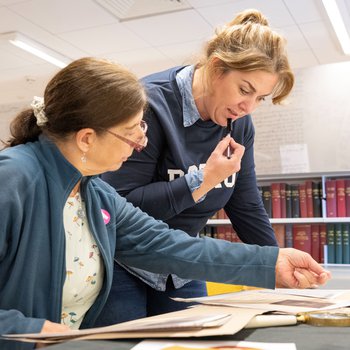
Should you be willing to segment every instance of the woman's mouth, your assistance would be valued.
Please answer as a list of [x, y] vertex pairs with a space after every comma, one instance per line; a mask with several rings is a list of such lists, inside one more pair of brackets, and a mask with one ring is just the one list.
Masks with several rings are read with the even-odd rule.
[[229, 108], [228, 109], [229, 115], [228, 117], [234, 120], [235, 119], [237, 119], [238, 115], [235, 111]]

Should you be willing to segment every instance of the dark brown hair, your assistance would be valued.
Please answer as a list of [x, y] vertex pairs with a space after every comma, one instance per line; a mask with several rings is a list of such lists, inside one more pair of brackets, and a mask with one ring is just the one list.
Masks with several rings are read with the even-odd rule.
[[260, 70], [275, 74], [279, 77], [277, 85], [272, 95], [272, 100], [274, 104], [281, 103], [290, 92], [294, 84], [294, 76], [290, 67], [285, 48], [285, 40], [281, 35], [270, 29], [268, 22], [264, 15], [256, 10], [245, 10], [237, 15], [233, 20], [220, 30], [216, 30], [216, 36], [207, 42], [204, 58], [199, 62], [198, 66], [203, 66], [207, 74], [207, 83], [210, 89], [211, 77], [216, 73], [225, 73], [232, 70], [245, 71], [251, 71]]
[[44, 111], [48, 121], [39, 128], [36, 118], [32, 109], [25, 110], [16, 116], [10, 125], [11, 138], [5, 143], [5, 147], [10, 147], [28, 142], [37, 140], [39, 135], [43, 133], [52, 139], [62, 139], [72, 133], [84, 128], [91, 128], [97, 131], [107, 129], [120, 123], [134, 116], [144, 108], [146, 103], [146, 97], [143, 87], [135, 75], [122, 66], [105, 60], [92, 58], [82, 58], [73, 62], [58, 72], [47, 85], [44, 95], [45, 106]]

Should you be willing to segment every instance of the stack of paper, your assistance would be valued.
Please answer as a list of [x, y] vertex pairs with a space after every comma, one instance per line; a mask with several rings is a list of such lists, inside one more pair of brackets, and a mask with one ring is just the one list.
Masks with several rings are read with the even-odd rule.
[[35, 342], [59, 342], [74, 339], [112, 339], [135, 338], [163, 338], [198, 337], [224, 335], [233, 335], [245, 327], [275, 326], [296, 323], [296, 317], [288, 318], [279, 317], [269, 318], [260, 315], [267, 312], [277, 312], [290, 315], [294, 315], [305, 312], [320, 310], [336, 309], [350, 305], [350, 291], [308, 290], [294, 290], [280, 289], [278, 290], [257, 290], [245, 291], [201, 298], [187, 299], [175, 299], [177, 300], [200, 303], [199, 305], [180, 311], [137, 320], [106, 327], [72, 331], [53, 334], [28, 334], [2, 335], [7, 338]]

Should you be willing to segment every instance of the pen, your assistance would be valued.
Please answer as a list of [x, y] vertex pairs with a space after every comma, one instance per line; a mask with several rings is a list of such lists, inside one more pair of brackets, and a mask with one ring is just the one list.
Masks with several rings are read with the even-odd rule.
[[[232, 127], [232, 120], [233, 119], [229, 118], [227, 120], [226, 132], [226, 136], [229, 135], [231, 135]], [[226, 150], [226, 155], [227, 159], [230, 159], [232, 154], [231, 152], [231, 148], [229, 145]]]

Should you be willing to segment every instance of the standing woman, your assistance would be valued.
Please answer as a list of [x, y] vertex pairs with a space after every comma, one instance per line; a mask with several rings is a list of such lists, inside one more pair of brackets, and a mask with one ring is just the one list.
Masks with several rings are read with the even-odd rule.
[[[277, 246], [276, 240], [257, 188], [254, 159], [254, 129], [250, 115], [266, 97], [271, 96], [274, 104], [281, 102], [291, 91], [294, 81], [285, 50], [285, 39], [269, 28], [266, 18], [258, 10], [247, 10], [239, 14], [207, 43], [204, 58], [194, 65], [177, 67], [145, 77], [143, 81], [147, 91], [149, 107], [144, 116], [149, 125], [148, 136], [148, 145], [143, 153], [134, 153], [119, 171], [106, 173], [102, 177], [131, 202], [157, 219], [164, 220], [170, 227], [184, 230], [194, 237], [201, 231], [210, 217], [223, 208], [242, 241], [251, 244]], [[114, 281], [108, 302], [97, 324], [114, 323], [175, 310], [185, 307], [180, 303], [174, 302], [168, 297], [190, 297], [207, 295], [205, 281], [183, 280], [175, 276], [153, 274], [116, 262], [114, 268]], [[209, 158], [212, 152], [226, 134], [226, 126], [230, 118], [233, 122], [231, 135], [235, 141], [245, 147], [240, 172], [227, 174], [224, 170], [227, 165], [224, 158], [220, 163], [213, 164]], [[115, 310], [125, 310], [126, 318], [118, 318]]]

